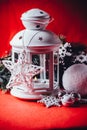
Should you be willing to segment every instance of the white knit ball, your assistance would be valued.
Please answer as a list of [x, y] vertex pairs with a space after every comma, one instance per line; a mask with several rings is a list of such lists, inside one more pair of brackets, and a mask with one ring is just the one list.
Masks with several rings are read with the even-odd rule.
[[79, 93], [83, 96], [87, 95], [87, 65], [83, 64], [75, 64], [70, 67], [64, 72], [62, 82], [63, 80], [63, 85], [64, 89], [69, 91], [69, 92], [73, 91], [74, 92]]

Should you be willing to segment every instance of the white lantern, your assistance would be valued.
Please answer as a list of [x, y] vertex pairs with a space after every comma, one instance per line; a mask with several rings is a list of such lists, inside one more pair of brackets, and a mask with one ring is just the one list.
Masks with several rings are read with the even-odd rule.
[[26, 52], [27, 62], [31, 64], [31, 65], [40, 66], [43, 68], [42, 72], [33, 76], [31, 82], [33, 91], [31, 94], [29, 91], [25, 92], [22, 89], [26, 86], [22, 86], [22, 88], [20, 91], [19, 86], [16, 86], [14, 84], [11, 90], [11, 94], [19, 98], [28, 99], [37, 99], [41, 98], [43, 94], [53, 94], [57, 91], [59, 82], [59, 70], [58, 53], [59, 47], [61, 42], [57, 35], [50, 31], [46, 30], [45, 29], [45, 28], [52, 19], [49, 14], [42, 10], [38, 9], [32, 9], [22, 14], [21, 18], [22, 22], [26, 29], [23, 30], [17, 33], [13, 38], [10, 43], [12, 47], [12, 62], [15, 63], [16, 63], [19, 58], [20, 53], [25, 49]]

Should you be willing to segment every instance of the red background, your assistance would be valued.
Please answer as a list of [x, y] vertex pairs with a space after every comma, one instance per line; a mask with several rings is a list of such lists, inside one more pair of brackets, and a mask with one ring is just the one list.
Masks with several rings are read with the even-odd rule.
[[54, 21], [48, 25], [47, 29], [48, 29], [56, 33], [57, 34], [62, 34], [65, 36], [66, 36], [68, 42], [75, 42], [75, 43], [79, 42], [85, 44], [87, 44], [87, 1], [85, 0], [0, 0], [0, 38], [0, 46], [1, 44], [0, 52], [0, 56], [4, 56], [6, 51], [10, 49], [9, 41], [11, 40], [11, 39], [16, 33], [24, 28], [20, 20], [21, 14], [28, 10], [32, 8], [39, 8], [48, 12], [54, 19]]

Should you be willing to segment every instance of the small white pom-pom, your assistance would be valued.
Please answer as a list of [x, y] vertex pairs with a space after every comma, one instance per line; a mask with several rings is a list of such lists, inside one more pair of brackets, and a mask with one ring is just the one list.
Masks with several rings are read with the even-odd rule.
[[83, 64], [75, 64], [70, 67], [64, 72], [62, 82], [63, 80], [63, 85], [64, 89], [70, 92], [72, 91], [76, 93], [79, 93], [83, 96], [87, 95], [87, 65]]

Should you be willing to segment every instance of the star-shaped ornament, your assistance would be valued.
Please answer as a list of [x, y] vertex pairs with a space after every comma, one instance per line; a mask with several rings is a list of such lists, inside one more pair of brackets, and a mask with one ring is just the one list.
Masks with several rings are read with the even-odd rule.
[[37, 101], [38, 103], [42, 103], [46, 105], [47, 109], [48, 108], [52, 106], [59, 106], [60, 107], [61, 106], [60, 99], [59, 99], [54, 96], [43, 96], [43, 98], [42, 99]]
[[34, 76], [38, 74], [43, 71], [43, 67], [35, 65], [30, 64], [27, 59], [27, 54], [25, 50], [22, 51], [24, 52], [20, 53], [20, 54], [17, 62], [15, 63], [11, 62], [13, 61], [3, 60], [3, 63], [6, 67], [11, 73], [11, 76], [9, 81], [6, 87], [7, 88], [12, 88], [14, 86], [18, 86], [22, 84], [23, 84], [23, 86], [27, 88], [27, 90], [31, 92], [33, 90], [32, 81], [33, 76]]

